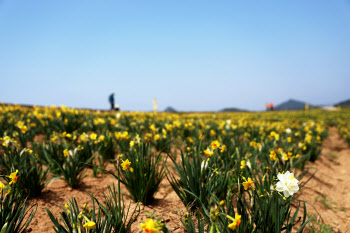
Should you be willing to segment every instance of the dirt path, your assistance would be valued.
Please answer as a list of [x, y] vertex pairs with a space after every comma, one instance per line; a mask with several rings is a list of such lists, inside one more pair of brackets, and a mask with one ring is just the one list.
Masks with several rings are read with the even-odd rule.
[[[331, 127], [328, 132], [329, 134], [322, 145], [322, 151], [319, 159], [313, 164], [308, 164], [311, 166], [310, 173], [314, 173], [317, 169], [315, 176], [306, 184], [299, 199], [308, 201], [314, 205], [318, 213], [309, 205], [307, 207], [308, 213], [313, 213], [315, 218], [309, 228], [315, 227], [316, 233], [321, 231], [317, 228], [324, 224], [332, 227], [332, 232], [342, 232], [340, 233], [350, 232], [350, 150], [346, 142], [339, 135], [335, 127]], [[320, 223], [315, 223], [318, 219]]]

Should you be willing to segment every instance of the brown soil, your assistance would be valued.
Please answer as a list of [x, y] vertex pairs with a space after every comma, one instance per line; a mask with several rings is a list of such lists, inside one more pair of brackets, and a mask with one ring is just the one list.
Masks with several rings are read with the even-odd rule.
[[[317, 212], [309, 205], [307, 207], [308, 212], [315, 213], [326, 224], [333, 227], [333, 232], [350, 232], [350, 168], [350, 151], [346, 143], [338, 134], [336, 128], [330, 128], [328, 138], [323, 142], [321, 156], [314, 164], [310, 164], [311, 168], [309, 174], [301, 181], [306, 181], [308, 177], [312, 175], [314, 171], [318, 170], [315, 175], [306, 185], [303, 189], [299, 199], [308, 201], [316, 208]], [[62, 180], [55, 180], [48, 185], [44, 190], [41, 197], [34, 199], [38, 204], [38, 208], [35, 217], [30, 226], [33, 233], [54, 232], [51, 221], [45, 210], [46, 206], [58, 219], [61, 209], [60, 205], [64, 205], [71, 197], [75, 197], [81, 206], [85, 203], [91, 204], [91, 198], [85, 191], [92, 192], [97, 199], [103, 201], [103, 192], [107, 192], [107, 185], [116, 184], [116, 179], [107, 174], [97, 178], [91, 178], [91, 171], [87, 171], [87, 177], [83, 179], [81, 188], [77, 189], [72, 189]], [[146, 206], [140, 206], [141, 210], [140, 215], [137, 220], [132, 226], [131, 232], [143, 232], [139, 229], [139, 225], [142, 219], [146, 219], [149, 213], [156, 213], [156, 217], [163, 217], [172, 232], [184, 232], [180, 219], [185, 211], [185, 207], [172, 189], [166, 178], [161, 184], [160, 189], [155, 196], [155, 200], [152, 205]], [[126, 195], [124, 199], [127, 204], [131, 202], [132, 207], [136, 206]], [[127, 193], [126, 189], [122, 187], [122, 191]], [[113, 166], [107, 167], [112, 171]]]
[[[324, 141], [322, 145], [322, 151], [319, 159], [313, 164], [309, 164], [312, 168], [310, 169], [309, 176], [316, 171], [315, 175], [305, 186], [299, 199], [310, 202], [316, 209], [315, 211], [311, 205], [307, 205], [307, 209], [309, 213], [314, 213], [316, 218], [325, 224], [332, 227], [334, 232], [350, 232], [350, 166], [350, 150], [346, 142], [339, 135], [336, 128], [333, 127], [328, 130], [329, 136]], [[302, 180], [307, 180], [307, 176]]]

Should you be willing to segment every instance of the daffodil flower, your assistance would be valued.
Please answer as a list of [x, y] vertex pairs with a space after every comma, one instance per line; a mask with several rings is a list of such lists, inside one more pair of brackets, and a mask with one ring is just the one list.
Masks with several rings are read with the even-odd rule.
[[220, 152], [222, 153], [223, 152], [227, 150], [226, 144], [225, 146], [224, 144], [221, 148]]
[[69, 152], [68, 149], [64, 149], [63, 153], [64, 157], [65, 157], [69, 156]]
[[95, 222], [90, 221], [86, 222], [83, 226], [85, 228], [89, 230], [92, 229], [94, 229], [96, 226]]
[[2, 190], [5, 186], [0, 180], [0, 192], [1, 194]]
[[208, 149], [204, 150], [204, 152], [206, 155], [211, 157], [213, 154], [214, 153], [213, 150], [210, 149], [210, 148], [206, 148]]
[[245, 160], [243, 160], [242, 159], [240, 168], [243, 169], [245, 168], [246, 164]]
[[279, 192], [283, 192], [284, 197], [288, 197], [291, 196], [299, 190], [298, 182], [299, 182], [295, 177], [294, 179], [294, 174], [288, 171], [284, 174], [278, 174], [277, 177], [279, 180], [279, 181], [276, 185], [276, 190]]
[[123, 170], [127, 170], [131, 163], [128, 159], [124, 161], [123, 161], [121, 165]]
[[212, 141], [211, 144], [212, 149], [215, 150], [215, 149], [220, 147], [220, 145], [219, 141], [215, 140], [216, 141]]
[[232, 223], [227, 226], [232, 230], [235, 230], [238, 226], [239, 228], [239, 226], [241, 222], [241, 215], [240, 215], [237, 213], [235, 213], [235, 217], [234, 219], [231, 217], [227, 215], [228, 218], [233, 221]]
[[9, 185], [13, 184], [17, 182], [18, 176], [17, 177], [18, 170], [15, 170], [17, 171], [12, 173], [8, 176], [11, 180], [11, 183], [10, 181]]
[[244, 189], [246, 190], [253, 185], [253, 180], [252, 182], [251, 178], [247, 178], [249, 179], [247, 180], [245, 178], [243, 179], [247, 181], [244, 182], [243, 183]]
[[141, 223], [140, 226], [142, 228], [143, 232], [150, 233], [160, 233], [158, 229], [155, 226], [155, 224], [153, 220], [152, 219], [148, 219], [144, 222], [146, 223]]

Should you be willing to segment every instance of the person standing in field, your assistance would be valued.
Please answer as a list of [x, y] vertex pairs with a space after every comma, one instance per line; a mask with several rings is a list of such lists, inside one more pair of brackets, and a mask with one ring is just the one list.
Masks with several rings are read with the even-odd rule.
[[111, 110], [114, 110], [114, 93], [112, 93], [109, 97], [109, 101], [111, 105]]

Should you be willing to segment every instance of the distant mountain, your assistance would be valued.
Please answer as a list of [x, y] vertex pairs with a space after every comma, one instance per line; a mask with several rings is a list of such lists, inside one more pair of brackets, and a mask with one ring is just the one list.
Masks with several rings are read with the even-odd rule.
[[335, 106], [346, 107], [350, 107], [350, 99], [348, 100], [347, 100], [340, 102], [337, 104], [335, 104]]
[[233, 108], [225, 108], [219, 111], [220, 112], [245, 112], [248, 110], [237, 109], [239, 108], [235, 108], [231, 107]]
[[178, 111], [174, 108], [170, 106], [169, 106], [163, 111], [166, 112], [173, 112], [173, 113]]
[[[301, 110], [305, 109], [305, 106], [306, 102], [304, 102], [296, 100], [291, 99], [287, 101], [280, 104], [276, 106], [275, 106], [274, 110]], [[309, 105], [310, 109], [312, 106], [313, 105]]]

